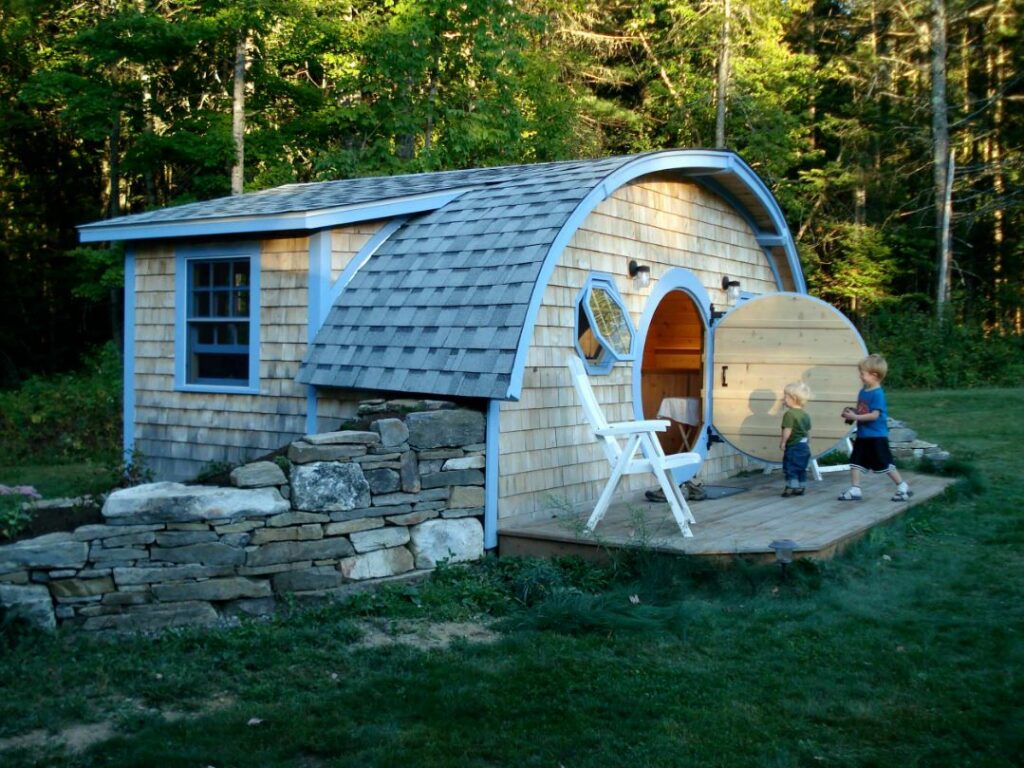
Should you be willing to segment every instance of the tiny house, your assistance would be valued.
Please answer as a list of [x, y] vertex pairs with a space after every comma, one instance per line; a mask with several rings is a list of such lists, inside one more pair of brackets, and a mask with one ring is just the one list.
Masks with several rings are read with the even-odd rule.
[[[778, 203], [748, 164], [729, 151], [675, 150], [624, 157], [292, 185], [87, 224], [79, 228], [83, 242], [126, 241], [125, 448], [139, 450], [161, 479], [188, 479], [208, 462], [240, 462], [277, 449], [300, 435], [333, 429], [366, 397], [424, 396], [460, 401], [487, 413], [486, 545], [494, 546], [502, 521], [550, 515], [553, 507], [592, 504], [607, 478], [607, 465], [582, 418], [564, 361], [569, 354], [582, 358], [610, 421], [669, 416], [678, 424], [664, 436], [666, 451], [693, 449], [705, 457], [699, 471], [707, 481], [724, 477], [757, 461], [777, 461], [782, 386], [803, 378], [813, 391], [814, 453], [821, 453], [847, 435], [838, 413], [857, 391], [854, 365], [865, 349], [853, 326], [836, 310], [807, 294], [796, 250]], [[621, 484], [621, 493], [637, 492], [643, 477]]]

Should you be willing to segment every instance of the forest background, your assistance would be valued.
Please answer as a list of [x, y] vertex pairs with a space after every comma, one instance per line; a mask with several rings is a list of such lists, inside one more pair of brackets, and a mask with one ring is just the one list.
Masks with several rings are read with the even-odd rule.
[[[812, 292], [845, 310], [877, 348], [905, 358], [897, 367], [905, 387], [1015, 382], [1024, 376], [1021, 344], [1024, 265], [1022, 0], [236, 0], [0, 0], [0, 390], [23, 386], [35, 376], [73, 369], [100, 344], [120, 344], [123, 255], [118, 246], [80, 247], [74, 226], [98, 219], [294, 182], [626, 154], [663, 148], [724, 146], [741, 154], [777, 195], [793, 232]], [[919, 350], [933, 353], [922, 365]]]

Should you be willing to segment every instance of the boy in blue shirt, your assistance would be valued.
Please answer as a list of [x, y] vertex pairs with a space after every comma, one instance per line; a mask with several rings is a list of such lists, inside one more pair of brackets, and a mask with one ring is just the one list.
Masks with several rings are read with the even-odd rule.
[[862, 497], [860, 486], [860, 473], [866, 471], [887, 473], [897, 487], [891, 501], [899, 502], [907, 501], [913, 494], [894, 465], [888, 439], [887, 406], [881, 384], [887, 373], [887, 362], [881, 355], [873, 354], [858, 362], [859, 377], [863, 386], [858, 395], [856, 408], [848, 407], [843, 410], [842, 417], [848, 423], [857, 423], [857, 435], [850, 458], [851, 472], [851, 487], [838, 497], [843, 501], [860, 501]]

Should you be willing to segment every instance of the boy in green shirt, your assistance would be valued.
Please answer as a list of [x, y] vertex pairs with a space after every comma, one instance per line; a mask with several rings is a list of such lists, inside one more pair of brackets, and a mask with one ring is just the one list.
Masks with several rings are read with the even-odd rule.
[[807, 466], [810, 460], [810, 440], [811, 418], [802, 408], [810, 396], [810, 389], [803, 381], [788, 384], [784, 389], [784, 402], [787, 409], [783, 414], [780, 447], [783, 451], [783, 469], [786, 485], [782, 495], [784, 497], [804, 495], [806, 487]]

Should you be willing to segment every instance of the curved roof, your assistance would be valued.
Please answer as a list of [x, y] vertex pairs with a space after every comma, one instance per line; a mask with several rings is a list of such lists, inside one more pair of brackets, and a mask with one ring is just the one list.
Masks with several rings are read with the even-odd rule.
[[779, 287], [806, 291], [793, 243], [779, 206], [765, 185], [737, 155], [728, 151], [678, 150], [596, 160], [505, 168], [493, 181], [464, 179], [468, 189], [436, 210], [412, 218], [394, 232], [355, 273], [332, 306], [301, 367], [297, 379], [311, 385], [515, 400], [520, 394], [527, 352], [542, 295], [560, 254], [589, 212], [618, 188], [645, 174], [674, 171], [721, 194], [746, 218], [762, 246], [771, 253]]

